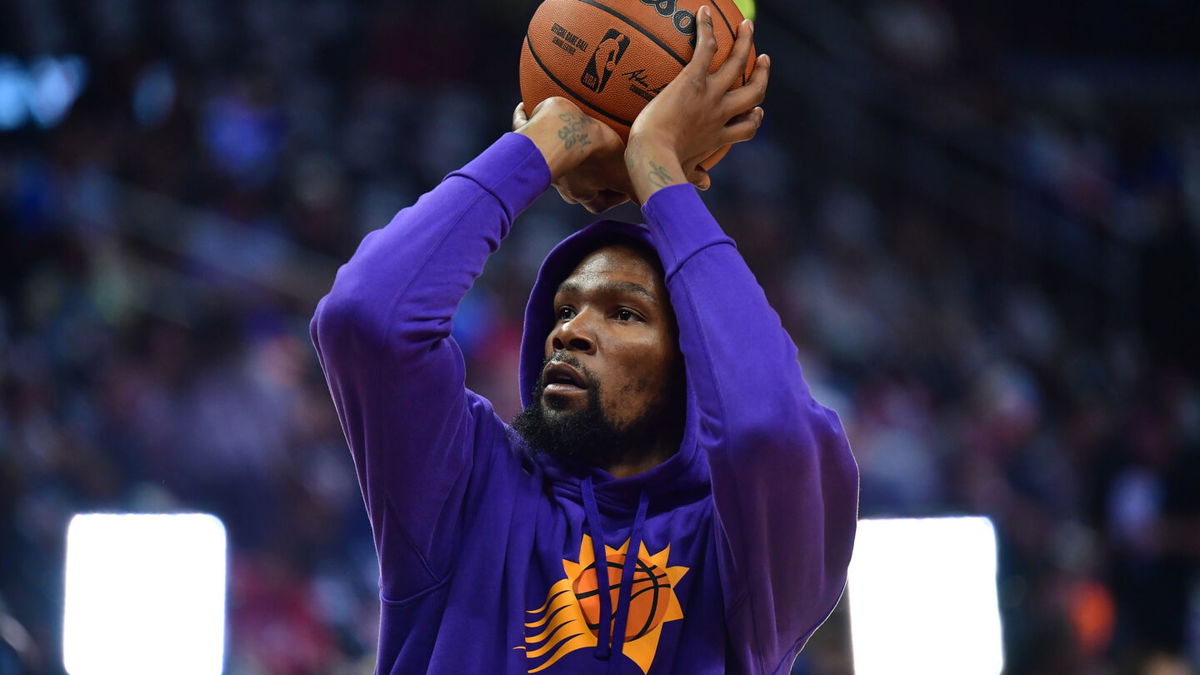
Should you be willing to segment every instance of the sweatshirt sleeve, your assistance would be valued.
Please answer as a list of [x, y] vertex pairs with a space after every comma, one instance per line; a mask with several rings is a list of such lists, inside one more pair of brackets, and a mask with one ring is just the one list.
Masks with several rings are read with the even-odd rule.
[[381, 564], [383, 597], [398, 601], [442, 580], [455, 550], [471, 466], [493, 459], [479, 455], [503, 446], [503, 428], [486, 401], [466, 389], [464, 359], [450, 332], [457, 306], [507, 233], [515, 217], [549, 187], [550, 173], [536, 146], [524, 136], [509, 133], [410, 207], [399, 212], [389, 225], [368, 235], [337, 274], [330, 292], [319, 302], [309, 329], [354, 461]]
[[858, 471], [838, 416], [813, 400], [797, 360], [797, 350], [731, 239], [722, 231], [691, 185], [677, 185], [657, 191], [643, 208], [664, 267], [693, 401], [689, 409], [689, 433], [707, 457], [711, 474], [727, 620], [739, 662], [753, 665], [752, 672], [775, 672], [791, 660], [835, 606], [843, 590], [857, 522]]

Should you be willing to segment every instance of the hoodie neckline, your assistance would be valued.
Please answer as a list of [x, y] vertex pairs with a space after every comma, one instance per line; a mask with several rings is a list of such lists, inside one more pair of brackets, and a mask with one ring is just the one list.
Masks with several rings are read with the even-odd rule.
[[631, 517], [636, 511], [642, 494], [652, 495], [656, 502], [674, 506], [703, 498], [709, 494], [706, 466], [701, 462], [696, 462], [685, 449], [689, 444], [685, 443], [680, 451], [657, 466], [643, 473], [625, 478], [617, 478], [601, 468], [569, 469], [552, 457], [539, 455], [535, 461], [541, 466], [552, 493], [582, 504], [583, 481], [590, 478], [597, 503], [605, 514], [614, 517]]

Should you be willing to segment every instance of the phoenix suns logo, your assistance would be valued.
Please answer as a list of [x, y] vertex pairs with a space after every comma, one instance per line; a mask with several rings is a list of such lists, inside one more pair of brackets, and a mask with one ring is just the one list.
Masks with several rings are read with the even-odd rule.
[[[543, 605], [527, 612], [525, 645], [514, 647], [525, 651], [530, 663], [529, 673], [536, 673], [548, 668], [571, 652], [597, 646], [601, 628], [599, 622], [600, 608], [597, 569], [592, 541], [588, 535], [583, 535], [577, 562], [563, 559], [565, 577], [552, 586]], [[684, 618], [683, 612], [673, 589], [690, 569], [682, 566], [668, 566], [670, 546], [651, 556], [643, 542], [639, 547], [631, 590], [622, 653], [637, 664], [644, 673], [648, 671], [656, 655], [663, 624]], [[612, 606], [616, 608], [622, 571], [628, 554], [628, 540], [618, 549], [605, 546], [606, 560], [600, 565], [608, 574]], [[605, 628], [610, 633], [615, 627], [611, 625]]]

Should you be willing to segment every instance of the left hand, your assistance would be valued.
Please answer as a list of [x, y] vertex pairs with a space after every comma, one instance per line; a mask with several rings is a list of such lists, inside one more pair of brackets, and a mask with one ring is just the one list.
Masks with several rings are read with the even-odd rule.
[[747, 85], [734, 89], [730, 89], [745, 71], [751, 50], [753, 26], [749, 20], [739, 26], [734, 46], [727, 60], [713, 73], [708, 73], [718, 46], [713, 35], [712, 10], [706, 6], [697, 13], [697, 42], [692, 59], [672, 82], [645, 107], [634, 121], [626, 147], [625, 160], [638, 200], [643, 203], [659, 188], [688, 181], [683, 167], [694, 167], [720, 147], [754, 138], [765, 114], [759, 104], [764, 101], [770, 65], [769, 57], [760, 54]]
[[[581, 112], [579, 108], [565, 98], [554, 97], [542, 102], [533, 111], [535, 122], [542, 122], [551, 137], [542, 144], [559, 145], [564, 135], [569, 135], [587, 150], [586, 157], [577, 163], [564, 165], [558, 172], [551, 166], [552, 184], [567, 204], [579, 204], [595, 215], [628, 201], [633, 190], [624, 161], [625, 146], [615, 131]], [[537, 143], [541, 134], [534, 131], [522, 103], [513, 112], [513, 130], [530, 136]]]

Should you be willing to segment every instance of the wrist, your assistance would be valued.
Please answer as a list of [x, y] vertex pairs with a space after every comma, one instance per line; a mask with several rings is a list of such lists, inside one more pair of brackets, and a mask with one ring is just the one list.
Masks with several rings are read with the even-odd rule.
[[649, 156], [653, 156], [657, 158], [676, 157], [671, 140], [661, 134], [639, 133], [635, 131], [630, 135], [626, 145], [625, 159], [627, 166], [631, 167], [643, 158]]
[[591, 153], [595, 145], [587, 127], [594, 122], [585, 116], [571, 112], [547, 110], [544, 114], [538, 114], [515, 132], [528, 137], [540, 151], [550, 171], [552, 181], [577, 168]]
[[654, 193], [665, 187], [688, 182], [680, 160], [669, 144], [662, 139], [638, 135], [630, 137], [625, 156], [626, 166], [639, 203], [645, 204]]

